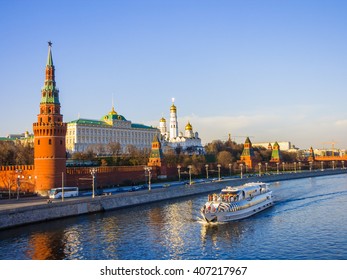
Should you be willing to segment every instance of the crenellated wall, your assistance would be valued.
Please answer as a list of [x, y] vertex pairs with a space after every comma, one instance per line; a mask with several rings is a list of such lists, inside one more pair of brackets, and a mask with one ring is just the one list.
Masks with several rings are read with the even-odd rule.
[[[104, 166], [100, 167], [94, 167], [96, 176], [96, 182], [97, 186], [106, 187], [121, 185], [127, 184], [127, 185], [143, 183], [148, 181], [148, 176], [145, 176], [144, 166]], [[38, 178], [35, 174], [35, 170], [34, 165], [17, 165], [15, 166], [0, 166], [0, 188], [7, 190], [10, 186], [12, 191], [17, 190], [18, 182], [18, 175], [20, 175], [20, 191], [35, 192], [35, 183], [37, 183]], [[83, 190], [92, 189], [92, 182], [91, 167], [68, 167], [66, 170], [66, 175], [64, 179], [65, 186], [76, 186]], [[168, 168], [168, 178], [177, 178], [177, 168]], [[153, 167], [151, 176], [152, 180], [156, 180], [160, 171]], [[62, 174], [55, 174], [61, 181], [62, 179]]]

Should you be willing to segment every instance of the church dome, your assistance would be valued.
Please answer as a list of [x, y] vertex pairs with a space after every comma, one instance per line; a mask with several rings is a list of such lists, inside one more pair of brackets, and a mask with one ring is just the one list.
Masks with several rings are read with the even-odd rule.
[[188, 120], [188, 124], [185, 126], [185, 130], [189, 130], [192, 131], [192, 126]]
[[175, 112], [176, 112], [176, 106], [173, 104], [175, 103], [173, 103], [170, 108], [170, 111]]
[[160, 122], [166, 122], [166, 120], [163, 116], [160, 120]]

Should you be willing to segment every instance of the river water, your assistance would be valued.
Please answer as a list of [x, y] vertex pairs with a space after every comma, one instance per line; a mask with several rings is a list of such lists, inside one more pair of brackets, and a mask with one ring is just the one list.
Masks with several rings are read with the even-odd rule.
[[70, 218], [0, 231], [0, 260], [33, 259], [89, 259], [152, 260], [156, 259], [173, 260], [231, 259], [264, 260], [282, 259], [295, 260], [306, 260], [347, 259], [347, 175], [343, 175], [328, 176], [278, 182], [270, 184], [275, 200], [275, 206], [254, 216], [240, 221], [214, 225], [205, 224], [201, 221], [199, 210], [206, 200], [206, 195], [201, 195], [107, 212]]

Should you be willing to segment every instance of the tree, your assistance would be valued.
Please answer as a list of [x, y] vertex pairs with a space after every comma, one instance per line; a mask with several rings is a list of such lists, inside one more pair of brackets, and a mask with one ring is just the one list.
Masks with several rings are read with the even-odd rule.
[[29, 165], [33, 164], [34, 160], [34, 149], [32, 144], [23, 144], [19, 141], [15, 142], [11, 141], [0, 141], [0, 165]]
[[206, 153], [211, 154], [217, 154], [224, 149], [225, 149], [223, 142], [220, 140], [215, 140], [211, 142], [213, 143], [208, 143], [205, 147], [205, 149]]
[[230, 163], [232, 163], [232, 158], [233, 160], [231, 153], [227, 151], [222, 151], [218, 153], [217, 158], [218, 163], [222, 165], [223, 168], [228, 168]]
[[122, 154], [121, 153], [122, 149], [120, 143], [118, 142], [110, 142], [107, 146], [107, 150], [110, 155], [118, 157], [118, 156]]

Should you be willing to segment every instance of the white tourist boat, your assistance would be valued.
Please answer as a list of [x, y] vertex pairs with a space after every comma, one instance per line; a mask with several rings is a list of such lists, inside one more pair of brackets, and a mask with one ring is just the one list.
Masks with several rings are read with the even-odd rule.
[[247, 183], [241, 186], [233, 187], [229, 186], [221, 190], [220, 194], [212, 194], [208, 195], [208, 200], [202, 208], [201, 213], [204, 219], [208, 222], [225, 222], [237, 220], [245, 218], [255, 214], [273, 205], [272, 192], [266, 183], [258, 182], [254, 182], [250, 183]]

